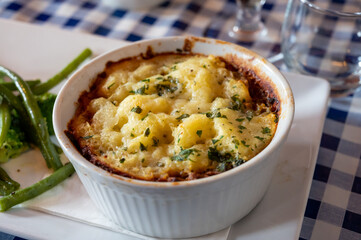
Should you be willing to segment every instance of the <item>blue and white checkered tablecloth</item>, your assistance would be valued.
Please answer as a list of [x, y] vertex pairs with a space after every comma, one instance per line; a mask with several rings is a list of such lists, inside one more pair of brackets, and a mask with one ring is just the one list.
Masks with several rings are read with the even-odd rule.
[[[0, 17], [40, 25], [47, 25], [72, 31], [85, 32], [112, 38], [130, 41], [173, 35], [191, 35], [211, 37], [234, 42], [227, 34], [227, 29], [232, 25], [236, 7], [234, 0], [167, 0], [152, 9], [134, 11], [106, 6], [99, 1], [63, 0], [0, 0]], [[361, 239], [361, 90], [351, 96], [331, 100], [321, 140], [319, 153], [299, 239], [325, 239], [329, 240], [336, 239], [350, 240]], [[266, 57], [274, 56], [280, 52], [280, 31], [286, 7], [287, 0], [267, 0], [262, 10], [262, 20], [268, 29], [268, 35], [255, 43], [249, 42], [236, 42], [255, 51]], [[22, 239], [5, 233], [0, 233], [0, 239]], [[286, 69], [281, 61], [275, 64], [281, 69]], [[339, 2], [343, 0], [332, 0]]]

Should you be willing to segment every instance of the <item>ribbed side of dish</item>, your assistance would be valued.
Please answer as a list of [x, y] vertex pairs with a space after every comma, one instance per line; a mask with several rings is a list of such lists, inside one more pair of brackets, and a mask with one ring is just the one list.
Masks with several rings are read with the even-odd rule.
[[[226, 228], [246, 215], [256, 206], [263, 196], [271, 179], [273, 170], [277, 162], [276, 156], [271, 155], [267, 161], [267, 167], [264, 166], [259, 169], [251, 169], [243, 174], [235, 175], [232, 179], [202, 186], [201, 190], [194, 188], [194, 191], [185, 190], [181, 188], [177, 190], [177, 194], [174, 193], [174, 188], [170, 194], [165, 191], [148, 191], [141, 187], [136, 189], [112, 181], [108, 181], [91, 172], [74, 162], [75, 167], [82, 182], [91, 198], [99, 209], [103, 214], [122, 228], [145, 235], [156, 237], [169, 238], [185, 238], [198, 236], [208, 234]], [[262, 174], [261, 179], [256, 175]]]

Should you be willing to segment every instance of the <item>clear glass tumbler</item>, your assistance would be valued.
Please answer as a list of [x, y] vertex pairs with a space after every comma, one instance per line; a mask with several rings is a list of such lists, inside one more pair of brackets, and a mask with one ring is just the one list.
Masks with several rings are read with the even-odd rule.
[[361, 0], [313, 0], [312, 2], [308, 0], [289, 0], [284, 21], [282, 28], [282, 42], [281, 46], [285, 63], [289, 69], [301, 73], [321, 77], [328, 80], [331, 86], [331, 97], [337, 97], [344, 96], [353, 92], [361, 86]]
[[229, 36], [237, 40], [244, 41], [254, 41], [258, 38], [263, 36], [268, 32], [261, 20], [261, 10], [266, 0], [236, 0], [237, 8], [237, 13], [234, 25], [231, 28], [228, 33]]

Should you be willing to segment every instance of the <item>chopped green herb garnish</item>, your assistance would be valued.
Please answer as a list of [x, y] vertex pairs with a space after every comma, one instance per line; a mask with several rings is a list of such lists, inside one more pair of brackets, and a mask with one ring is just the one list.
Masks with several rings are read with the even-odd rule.
[[170, 84], [157, 84], [156, 87], [157, 92], [158, 96], [161, 96], [167, 93], [174, 93], [177, 89], [178, 91], [178, 87], [177, 86], [173, 86]]
[[150, 129], [148, 128], [147, 128], [144, 133], [144, 136], [148, 137], [150, 133]]
[[225, 136], [221, 135], [219, 139], [212, 139], [212, 143], [215, 144], [219, 141]]
[[207, 111], [206, 116], [211, 119], [218, 118], [223, 118], [227, 119], [227, 116], [226, 115], [222, 115], [219, 111], [211, 111], [213, 112], [208, 112]]
[[95, 135], [91, 135], [89, 136], [81, 137], [81, 138], [86, 140], [91, 138]]
[[247, 112], [246, 116], [247, 115], [246, 117], [248, 121], [251, 121], [253, 117], [253, 112]]
[[235, 95], [230, 98], [232, 99], [231, 108], [233, 110], [242, 110], [243, 102], [236, 96], [238, 95]]
[[145, 93], [145, 91], [149, 89], [149, 85], [143, 85], [142, 87], [134, 91], [130, 91], [130, 93], [138, 94], [140, 95], [144, 95]]
[[241, 142], [245, 147], [249, 147], [251, 145], [247, 145], [245, 141], [243, 139]]
[[150, 79], [148, 78], [146, 79], [140, 80], [143, 82], [150, 82]]
[[191, 115], [187, 114], [182, 114], [182, 115], [175, 119], [180, 120], [181, 120], [185, 118], [187, 118]]
[[152, 147], [153, 146], [158, 146], [159, 140], [160, 139], [158, 139], [154, 136], [152, 137], [153, 143]]
[[263, 142], [265, 138], [263, 138], [259, 136], [257, 136], [253, 137]]
[[124, 163], [125, 159], [126, 158], [122, 158], [118, 161], [121, 163]]
[[208, 151], [208, 158], [213, 161], [215, 161], [219, 163], [217, 167], [217, 171], [224, 171], [240, 165], [245, 162], [242, 158], [234, 157], [233, 157], [231, 153], [228, 152], [224, 153], [219, 152], [216, 147], [210, 147]]
[[147, 116], [148, 118], [149, 113], [148, 113], [140, 120], [143, 121]]
[[276, 123], [278, 123], [279, 119], [279, 117], [277, 115], [274, 121]]
[[235, 148], [238, 149], [239, 143], [240, 142], [236, 139], [232, 139], [234, 140], [231, 142], [235, 144]]
[[270, 134], [271, 131], [270, 128], [267, 127], [263, 128], [262, 126], [262, 133], [265, 134]]
[[181, 150], [178, 155], [175, 155], [171, 157], [171, 160], [180, 161], [189, 160], [188, 158], [189, 156], [194, 154], [194, 152], [198, 152], [200, 151], [196, 149], [192, 149], [192, 148], [190, 149], [181, 149]]
[[177, 68], [176, 64], [175, 66], [174, 64], [171, 68], [171, 70], [175, 71]]
[[138, 106], [134, 107], [131, 109], [131, 112], [136, 112], [134, 113], [140, 114], [142, 111], [142, 109]]
[[202, 134], [202, 130], [197, 130], [196, 134], [197, 134], [200, 138]]
[[135, 136], [132, 132], [130, 135], [131, 137], [135, 137]]
[[116, 83], [114, 82], [108, 86], [107, 89], [109, 89]]
[[245, 120], [245, 118], [239, 118], [235, 119], [237, 122], [241, 122]]
[[141, 163], [144, 163], [145, 159], [143, 158], [142, 157]]
[[148, 149], [143, 145], [144, 144], [140, 142], [140, 149], [141, 151], [145, 151]]
[[220, 163], [219, 163], [216, 169], [218, 172], [222, 172], [226, 171], [226, 167], [227, 163], [226, 162], [222, 162]]

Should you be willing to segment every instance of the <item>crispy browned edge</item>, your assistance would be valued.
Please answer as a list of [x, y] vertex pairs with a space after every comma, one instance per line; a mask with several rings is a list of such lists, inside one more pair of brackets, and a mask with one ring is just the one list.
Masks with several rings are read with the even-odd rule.
[[[259, 77], [257, 73], [247, 66], [247, 62], [239, 59], [232, 55], [226, 55], [222, 60], [226, 63], [228, 68], [234, 71], [238, 71], [241, 75], [247, 79], [249, 84], [248, 88], [253, 101], [257, 103], [263, 103], [271, 107], [271, 111], [277, 114], [278, 118], [280, 111], [280, 103], [276, 89], [269, 81], [266, 81]], [[137, 58], [145, 59], [149, 59], [157, 55], [176, 54], [192, 54], [193, 42], [189, 40], [185, 40], [183, 49], [177, 49], [177, 53], [172, 52], [159, 54], [155, 54], [151, 47], [148, 47], [146, 52], [141, 54], [140, 56], [122, 59], [116, 62], [108, 62], [103, 72], [98, 75], [90, 86], [89, 92], [86, 91], [82, 92], [78, 100], [78, 106], [74, 117], [85, 111], [86, 107], [94, 97], [99, 97], [99, 95], [95, 94], [97, 87], [107, 76], [105, 69], [110, 67], [111, 65]], [[98, 159], [92, 148], [89, 146], [81, 147], [79, 143], [80, 139], [75, 137], [72, 126], [73, 118], [68, 124], [68, 129], [64, 131], [67, 136], [79, 152], [89, 161], [95, 165], [111, 173], [130, 178], [135, 179], [145, 180], [113, 168], [107, 164]], [[165, 179], [152, 179], [146, 181], [165, 181], [170, 182], [191, 180], [219, 174], [217, 171], [212, 170], [202, 173], [196, 173], [186, 176], [172, 176]], [[90, 120], [93, 116], [87, 116]]]

